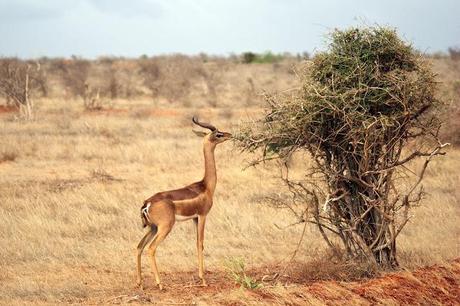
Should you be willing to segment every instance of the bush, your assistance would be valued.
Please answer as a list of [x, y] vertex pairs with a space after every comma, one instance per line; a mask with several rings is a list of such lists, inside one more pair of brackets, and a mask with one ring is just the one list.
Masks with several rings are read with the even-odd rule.
[[177, 102], [180, 100], [186, 99], [190, 93], [194, 81], [199, 78], [205, 73], [202, 61], [198, 58], [193, 58], [182, 55], [174, 55], [172, 56], [159, 56], [152, 58], [145, 59], [140, 62], [140, 73], [143, 79], [144, 85], [150, 90], [153, 97], [156, 98], [161, 97], [166, 99], [170, 102]]
[[102, 107], [101, 93], [104, 94], [103, 89], [101, 92], [101, 87], [94, 87], [90, 84], [89, 79], [91, 68], [91, 62], [88, 60], [80, 58], [76, 56], [72, 56], [71, 60], [65, 59], [59, 60], [53, 63], [52, 70], [57, 71], [63, 81], [66, 88], [73, 97], [81, 97], [83, 100], [84, 108], [87, 110], [100, 110]]
[[269, 51], [266, 52], [261, 54], [259, 54], [251, 52], [246, 52], [242, 54], [242, 62], [246, 64], [255, 63], [276, 63], [280, 61], [284, 58], [284, 56], [280, 54], [275, 54]]
[[52, 70], [56, 71], [62, 80], [67, 90], [75, 97], [79, 96], [83, 98], [86, 94], [87, 91], [89, 74], [91, 63], [87, 60], [74, 57], [71, 59], [63, 59], [54, 61], [53, 64]]
[[442, 139], [456, 146], [460, 146], [460, 120], [459, 122], [460, 114], [460, 79], [458, 80], [454, 80], [450, 85], [448, 92], [454, 94], [451, 96], [447, 96], [446, 99], [452, 99], [453, 103], [446, 108], [443, 114], [445, 119], [445, 128], [442, 129]]
[[242, 55], [242, 62], [246, 64], [253, 63], [257, 55], [255, 53], [251, 52], [244, 52]]
[[449, 47], [448, 50], [449, 54], [451, 59], [455, 61], [460, 60], [460, 47]]
[[[440, 124], [435, 114], [440, 102], [435, 98], [436, 82], [429, 66], [411, 46], [400, 40], [394, 30], [380, 27], [333, 31], [328, 50], [318, 54], [303, 69], [302, 89], [292, 97], [267, 97], [270, 109], [267, 115], [256, 123], [242, 128], [237, 138], [244, 150], [253, 151], [261, 147], [263, 152], [258, 160], [275, 159], [289, 160], [295, 151], [308, 151], [314, 162], [312, 168], [306, 170], [305, 179], [297, 180], [289, 178], [289, 171], [284, 171], [283, 180], [294, 194], [294, 202], [301, 205], [302, 209], [298, 214], [301, 222], [311, 222], [315, 224], [330, 247], [339, 255], [335, 240], [331, 240], [330, 234], [334, 234], [349, 257], [366, 259], [382, 267], [392, 267], [397, 265], [396, 252], [396, 238], [409, 219], [409, 209], [419, 202], [423, 193], [420, 184], [428, 164], [433, 156], [441, 154], [442, 145], [437, 138]], [[408, 162], [423, 155], [427, 158], [415, 180], [409, 180], [404, 185], [400, 180], [411, 173], [406, 171]], [[283, 167], [289, 163], [280, 163]]]
[[225, 269], [227, 270], [229, 278], [235, 282], [236, 284], [240, 284], [242, 288], [251, 289], [258, 289], [263, 287], [262, 282], [258, 281], [251, 277], [246, 274], [245, 264], [243, 259], [239, 258], [229, 258], [225, 263]]
[[5, 162], [11, 161], [15, 161], [18, 158], [19, 154], [17, 150], [16, 149], [8, 148], [2, 148], [2, 149], [0, 152], [0, 163]]
[[280, 61], [284, 58], [284, 56], [280, 54], [275, 54], [269, 51], [265, 52], [265, 53], [257, 55], [255, 59], [254, 60], [255, 63], [276, 63]]
[[33, 119], [32, 109], [33, 111], [33, 104], [32, 99], [38, 91], [41, 91], [42, 95], [47, 95], [47, 80], [38, 62], [28, 61], [23, 61], [16, 58], [4, 58], [0, 60], [0, 94], [4, 95], [7, 100], [7, 104], [13, 104], [18, 107], [25, 119]]

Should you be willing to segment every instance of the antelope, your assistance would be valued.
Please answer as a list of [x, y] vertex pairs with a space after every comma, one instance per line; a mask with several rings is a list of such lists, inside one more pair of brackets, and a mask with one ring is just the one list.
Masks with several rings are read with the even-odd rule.
[[203, 179], [180, 189], [173, 190], [156, 193], [145, 201], [141, 209], [141, 214], [142, 222], [144, 227], [149, 227], [148, 231], [140, 241], [137, 247], [137, 285], [142, 289], [141, 262], [142, 251], [150, 243], [148, 250], [151, 260], [152, 268], [156, 283], [161, 291], [163, 288], [160, 279], [155, 258], [155, 254], [158, 246], [167, 236], [173, 227], [176, 221], [184, 221], [192, 219], [194, 222], [197, 234], [197, 252], [198, 258], [199, 276], [202, 286], [207, 286], [204, 276], [204, 264], [203, 260], [205, 219], [213, 204], [213, 196], [216, 186], [217, 181], [214, 151], [217, 145], [224, 142], [233, 136], [229, 133], [220, 131], [215, 127], [208, 123], [201, 122], [195, 117], [192, 118], [193, 123], [211, 131], [207, 133], [202, 131], [192, 131], [199, 136], [204, 138], [203, 145], [205, 172]]

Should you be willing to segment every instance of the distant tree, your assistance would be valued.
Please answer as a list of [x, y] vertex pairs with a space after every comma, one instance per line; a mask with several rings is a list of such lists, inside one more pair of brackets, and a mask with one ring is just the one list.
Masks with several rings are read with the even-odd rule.
[[256, 59], [257, 55], [256, 53], [250, 52], [244, 52], [242, 55], [242, 62], [246, 64], [248, 64], [252, 63]]

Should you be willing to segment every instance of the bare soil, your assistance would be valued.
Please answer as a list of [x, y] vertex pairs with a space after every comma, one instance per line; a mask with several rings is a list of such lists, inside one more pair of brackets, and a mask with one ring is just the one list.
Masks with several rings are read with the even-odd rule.
[[[70, 302], [79, 302], [85, 304], [142, 304], [181, 305], [253, 305], [257, 304], [322, 305], [342, 305], [346, 304], [375, 305], [460, 305], [460, 258], [450, 263], [422, 268], [412, 271], [402, 270], [397, 272], [385, 273], [379, 277], [370, 279], [362, 279], [358, 281], [314, 281], [306, 274], [303, 279], [298, 276], [291, 278], [286, 275], [278, 278], [276, 282], [264, 282], [264, 286], [260, 289], [252, 290], [244, 289], [230, 280], [225, 271], [208, 271], [206, 275], [208, 283], [207, 287], [199, 287], [196, 272], [181, 272], [162, 274], [165, 290], [161, 291], [156, 288], [150, 275], [146, 275], [144, 290], [136, 288], [128, 288], [115, 292], [111, 292], [110, 296], [101, 296], [78, 301], [66, 301]], [[269, 279], [267, 271], [276, 271], [280, 267], [266, 267], [249, 270], [247, 274], [256, 279]]]
[[16, 112], [18, 111], [17, 107], [4, 105], [0, 105], [0, 114]]

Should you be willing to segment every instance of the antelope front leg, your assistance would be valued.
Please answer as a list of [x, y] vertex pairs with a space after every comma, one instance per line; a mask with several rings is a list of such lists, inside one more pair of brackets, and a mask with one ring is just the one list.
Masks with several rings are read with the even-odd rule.
[[206, 282], [204, 278], [204, 260], [203, 256], [204, 244], [204, 236], [205, 220], [205, 216], [200, 216], [198, 217], [197, 228], [197, 252], [198, 256], [199, 274], [199, 278], [201, 279], [202, 283], [203, 286], [207, 286]]

